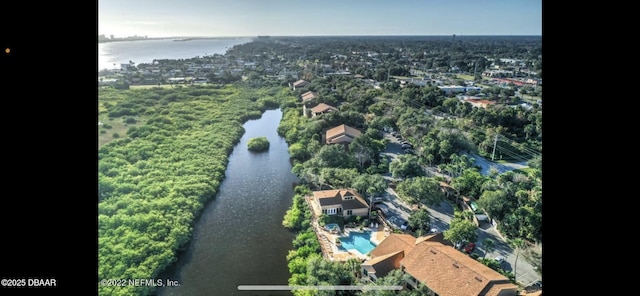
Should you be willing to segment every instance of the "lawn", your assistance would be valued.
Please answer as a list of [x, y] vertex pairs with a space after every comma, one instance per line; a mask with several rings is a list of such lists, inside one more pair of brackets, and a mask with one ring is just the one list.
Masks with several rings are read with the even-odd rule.
[[473, 75], [459, 74], [458, 74], [455, 76], [459, 79], [468, 80], [473, 81], [474, 79]]

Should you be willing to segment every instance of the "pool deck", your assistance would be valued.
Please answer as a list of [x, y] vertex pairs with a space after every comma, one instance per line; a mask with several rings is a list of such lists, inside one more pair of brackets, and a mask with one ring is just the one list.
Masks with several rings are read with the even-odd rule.
[[[318, 224], [316, 214], [316, 209], [314, 209], [313, 196], [307, 196], [305, 198], [313, 214], [311, 224], [317, 236], [321, 246], [323, 257], [328, 260], [333, 261], [347, 261], [348, 259], [355, 258], [363, 261], [371, 258], [365, 254], [362, 254], [356, 250], [344, 250], [339, 248], [335, 243], [336, 237], [347, 237], [350, 231], [359, 232], [361, 231], [356, 228], [347, 228], [343, 230], [343, 233], [334, 234]], [[363, 227], [363, 231], [371, 231], [371, 242], [376, 245], [378, 245], [390, 234], [390, 230], [382, 224], [380, 224], [376, 227]]]

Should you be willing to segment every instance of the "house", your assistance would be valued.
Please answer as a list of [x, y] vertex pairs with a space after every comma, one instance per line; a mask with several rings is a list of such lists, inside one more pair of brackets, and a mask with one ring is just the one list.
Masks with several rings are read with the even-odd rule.
[[334, 144], [343, 143], [347, 144], [352, 142], [354, 138], [355, 138], [363, 133], [352, 127], [351, 127], [344, 124], [330, 129], [325, 132], [325, 138], [326, 144]]
[[331, 190], [313, 191], [313, 202], [317, 204], [314, 208], [317, 216], [323, 214], [332, 215], [336, 215], [344, 217], [355, 216], [368, 216], [369, 211], [369, 207], [365, 200], [354, 190], [348, 189], [339, 189], [335, 190]]
[[384, 276], [394, 269], [400, 269], [411, 277], [405, 283], [413, 288], [417, 288], [420, 283], [439, 296], [476, 295], [486, 295], [515, 296], [518, 292], [518, 287], [510, 282], [508, 278], [481, 263], [469, 256], [454, 248], [451, 243], [447, 242], [442, 233], [416, 238], [406, 234], [391, 234], [378, 245], [371, 253], [371, 258], [361, 264], [362, 272], [364, 276], [374, 281]]
[[319, 97], [320, 96], [316, 93], [311, 91], [307, 91], [301, 95], [301, 99], [303, 103], [306, 103], [314, 99]]
[[466, 99], [465, 102], [467, 102], [471, 104], [472, 106], [480, 108], [486, 108], [490, 105], [494, 105], [496, 103], [493, 101], [482, 99]]
[[337, 108], [327, 104], [321, 103], [316, 106], [310, 109], [311, 113], [311, 115], [314, 117], [325, 113], [337, 111], [339, 110]]
[[302, 79], [297, 81], [292, 84], [292, 89], [294, 90], [307, 87], [308, 86], [310, 82], [306, 81]]

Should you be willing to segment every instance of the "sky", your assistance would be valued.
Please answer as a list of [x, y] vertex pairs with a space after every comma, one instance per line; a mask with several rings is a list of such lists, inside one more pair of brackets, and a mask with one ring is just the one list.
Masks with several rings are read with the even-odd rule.
[[98, 34], [113, 35], [117, 37], [137, 36], [160, 37], [193, 36], [214, 37], [255, 36], [261, 35], [280, 36], [374, 35], [537, 35], [542, 36], [542, 0], [330, 0], [144, 0], [99, 0], [97, 10], [98, 23], [97, 28]]

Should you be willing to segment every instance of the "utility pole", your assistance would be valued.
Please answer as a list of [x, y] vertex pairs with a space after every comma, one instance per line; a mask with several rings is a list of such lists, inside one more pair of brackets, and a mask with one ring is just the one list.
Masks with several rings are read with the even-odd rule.
[[492, 155], [492, 161], [494, 161], [494, 159], [496, 147], [498, 135], [497, 133], [495, 136], [494, 143], [494, 145]]
[[474, 74], [473, 79], [475, 82], [477, 70], [477, 59], [474, 63]]
[[390, 75], [389, 77], [390, 73], [390, 67], [388, 67], [387, 80], [388, 83], [389, 81], [389, 79]]

